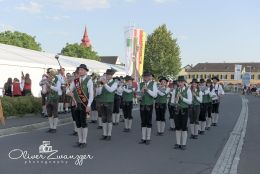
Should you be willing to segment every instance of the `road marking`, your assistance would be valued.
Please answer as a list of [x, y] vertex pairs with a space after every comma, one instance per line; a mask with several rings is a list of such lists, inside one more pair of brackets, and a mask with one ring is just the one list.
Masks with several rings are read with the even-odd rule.
[[237, 174], [237, 170], [244, 141], [244, 136], [245, 138], [247, 124], [248, 116], [248, 100], [244, 97], [246, 96], [242, 96], [242, 108], [240, 114], [240, 115], [232, 132], [231, 133], [229, 138], [223, 149], [222, 153], [221, 153], [219, 158], [214, 167], [211, 174]]

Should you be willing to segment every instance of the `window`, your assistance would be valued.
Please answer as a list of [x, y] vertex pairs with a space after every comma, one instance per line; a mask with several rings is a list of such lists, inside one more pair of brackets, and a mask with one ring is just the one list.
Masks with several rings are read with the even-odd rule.
[[191, 79], [191, 75], [188, 75], [188, 78]]
[[254, 79], [254, 75], [251, 75], [251, 79], [253, 80]]
[[260, 73], [258, 76], [258, 80], [260, 80]]
[[231, 74], [231, 79], [234, 80], [234, 74]]

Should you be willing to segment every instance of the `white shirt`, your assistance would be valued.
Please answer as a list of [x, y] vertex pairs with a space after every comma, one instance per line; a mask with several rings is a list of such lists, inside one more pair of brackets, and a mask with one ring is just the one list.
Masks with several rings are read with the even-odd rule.
[[55, 91], [58, 92], [58, 95], [61, 90], [61, 84], [59, 80], [58, 79], [55, 85], [56, 86], [51, 86], [50, 88]]
[[203, 94], [200, 90], [199, 92], [199, 96], [195, 95], [196, 99], [201, 103], [202, 103], [203, 97], [202, 96]]
[[218, 92], [214, 98], [212, 99], [214, 100], [218, 100], [220, 96], [220, 95], [224, 95], [225, 94], [223, 89], [221, 85], [219, 84], [213, 84], [213, 88], [214, 92], [216, 89]]
[[110, 80], [103, 86], [107, 91], [112, 93], [113, 92], [117, 89], [118, 83], [116, 82], [113, 83], [111, 87], [107, 84], [113, 81], [113, 79], [112, 79]]
[[[89, 97], [88, 98], [88, 105], [86, 106], [90, 107], [93, 101], [94, 96], [93, 83], [92, 79], [90, 78], [88, 81], [87, 85]], [[73, 81], [70, 86], [70, 87], [67, 91], [66, 93], [68, 94], [69, 92], [73, 92], [76, 88], [75, 89], [75, 85], [74, 81]], [[82, 77], [80, 77], [80, 81], [83, 82], [87, 77], [87, 75], [86, 75]]]
[[[184, 98], [183, 96], [182, 101], [189, 105], [193, 104], [192, 103], [192, 93], [189, 87], [187, 90], [187, 98]], [[183, 88], [179, 88], [183, 91], [184, 91], [186, 87], [185, 86]]]
[[172, 89], [174, 90], [170, 92], [171, 96], [171, 101], [170, 101], [173, 105], [175, 102], [176, 89]]
[[123, 89], [124, 92], [129, 93], [136, 91], [135, 90], [135, 88], [129, 89], [128, 90], [126, 86], [124, 86]]
[[163, 96], [167, 95], [170, 91], [170, 88], [166, 88], [165, 92], [161, 92], [158, 88], [158, 95]]
[[121, 86], [118, 86], [115, 93], [120, 96], [122, 96], [123, 92], [123, 86], [119, 85]]
[[[158, 97], [157, 96], [158, 91], [157, 93], [158, 88], [157, 90], [157, 85], [155, 81], [153, 84], [153, 88], [152, 92], [149, 88], [147, 91], [148, 94], [154, 98]], [[140, 92], [141, 91], [140, 87], [140, 83], [138, 86], [138, 90], [136, 91]], [[149, 81], [147, 82], [147, 86], [148, 86], [150, 82], [151, 82], [153, 81]]]

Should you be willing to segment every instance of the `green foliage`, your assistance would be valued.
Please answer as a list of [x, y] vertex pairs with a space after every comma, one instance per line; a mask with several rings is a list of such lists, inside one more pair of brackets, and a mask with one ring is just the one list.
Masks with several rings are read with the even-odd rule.
[[144, 63], [144, 70], [147, 71], [147, 70], [152, 72], [157, 77], [162, 75], [165, 76], [169, 76], [173, 77], [177, 75], [181, 68], [181, 66], [180, 49], [177, 43], [177, 40], [172, 37], [172, 32], [168, 31], [166, 25], [162, 25], [155, 29], [153, 33], [149, 35], [148, 34], [147, 41], [145, 50]]
[[40, 98], [36, 98], [32, 96], [13, 97], [9, 97], [5, 96], [3, 97], [1, 97], [2, 104], [4, 115], [5, 116], [21, 116], [25, 114], [36, 113], [40, 113], [42, 108], [41, 107], [41, 100]]
[[40, 44], [36, 42], [35, 37], [33, 37], [25, 33], [22, 33], [17, 31], [13, 32], [10, 31], [0, 32], [0, 43], [11, 45], [12, 45], [16, 46], [33, 50], [41, 51], [42, 50]]
[[72, 44], [68, 44], [68, 42], [65, 47], [61, 50], [61, 54], [67, 56], [82, 58], [95, 60], [99, 61], [100, 59], [98, 55], [97, 56], [97, 52], [93, 51], [91, 47], [84, 47], [83, 45], [76, 43]]

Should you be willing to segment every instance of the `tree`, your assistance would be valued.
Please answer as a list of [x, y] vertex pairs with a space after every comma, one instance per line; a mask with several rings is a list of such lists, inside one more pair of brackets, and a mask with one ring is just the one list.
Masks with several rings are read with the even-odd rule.
[[181, 66], [180, 49], [177, 43], [177, 40], [172, 37], [172, 32], [168, 31], [166, 25], [162, 25], [155, 29], [153, 33], [149, 35], [148, 34], [147, 41], [145, 50], [144, 63], [144, 70], [147, 71], [147, 70], [151, 72], [157, 77], [162, 75], [165, 76], [169, 76], [174, 77], [179, 73]]
[[12, 45], [24, 48], [40, 51], [42, 50], [40, 44], [36, 42], [35, 37], [36, 36], [31, 36], [25, 33], [19, 32], [18, 31], [12, 32], [10, 31], [0, 32], [0, 43], [11, 45]]
[[65, 47], [61, 49], [61, 54], [67, 56], [75, 57], [88, 59], [97, 60], [99, 61], [100, 59], [98, 55], [97, 56], [97, 52], [93, 51], [91, 47], [84, 47], [84, 46], [77, 43], [72, 44], [68, 44], [68, 42]]

